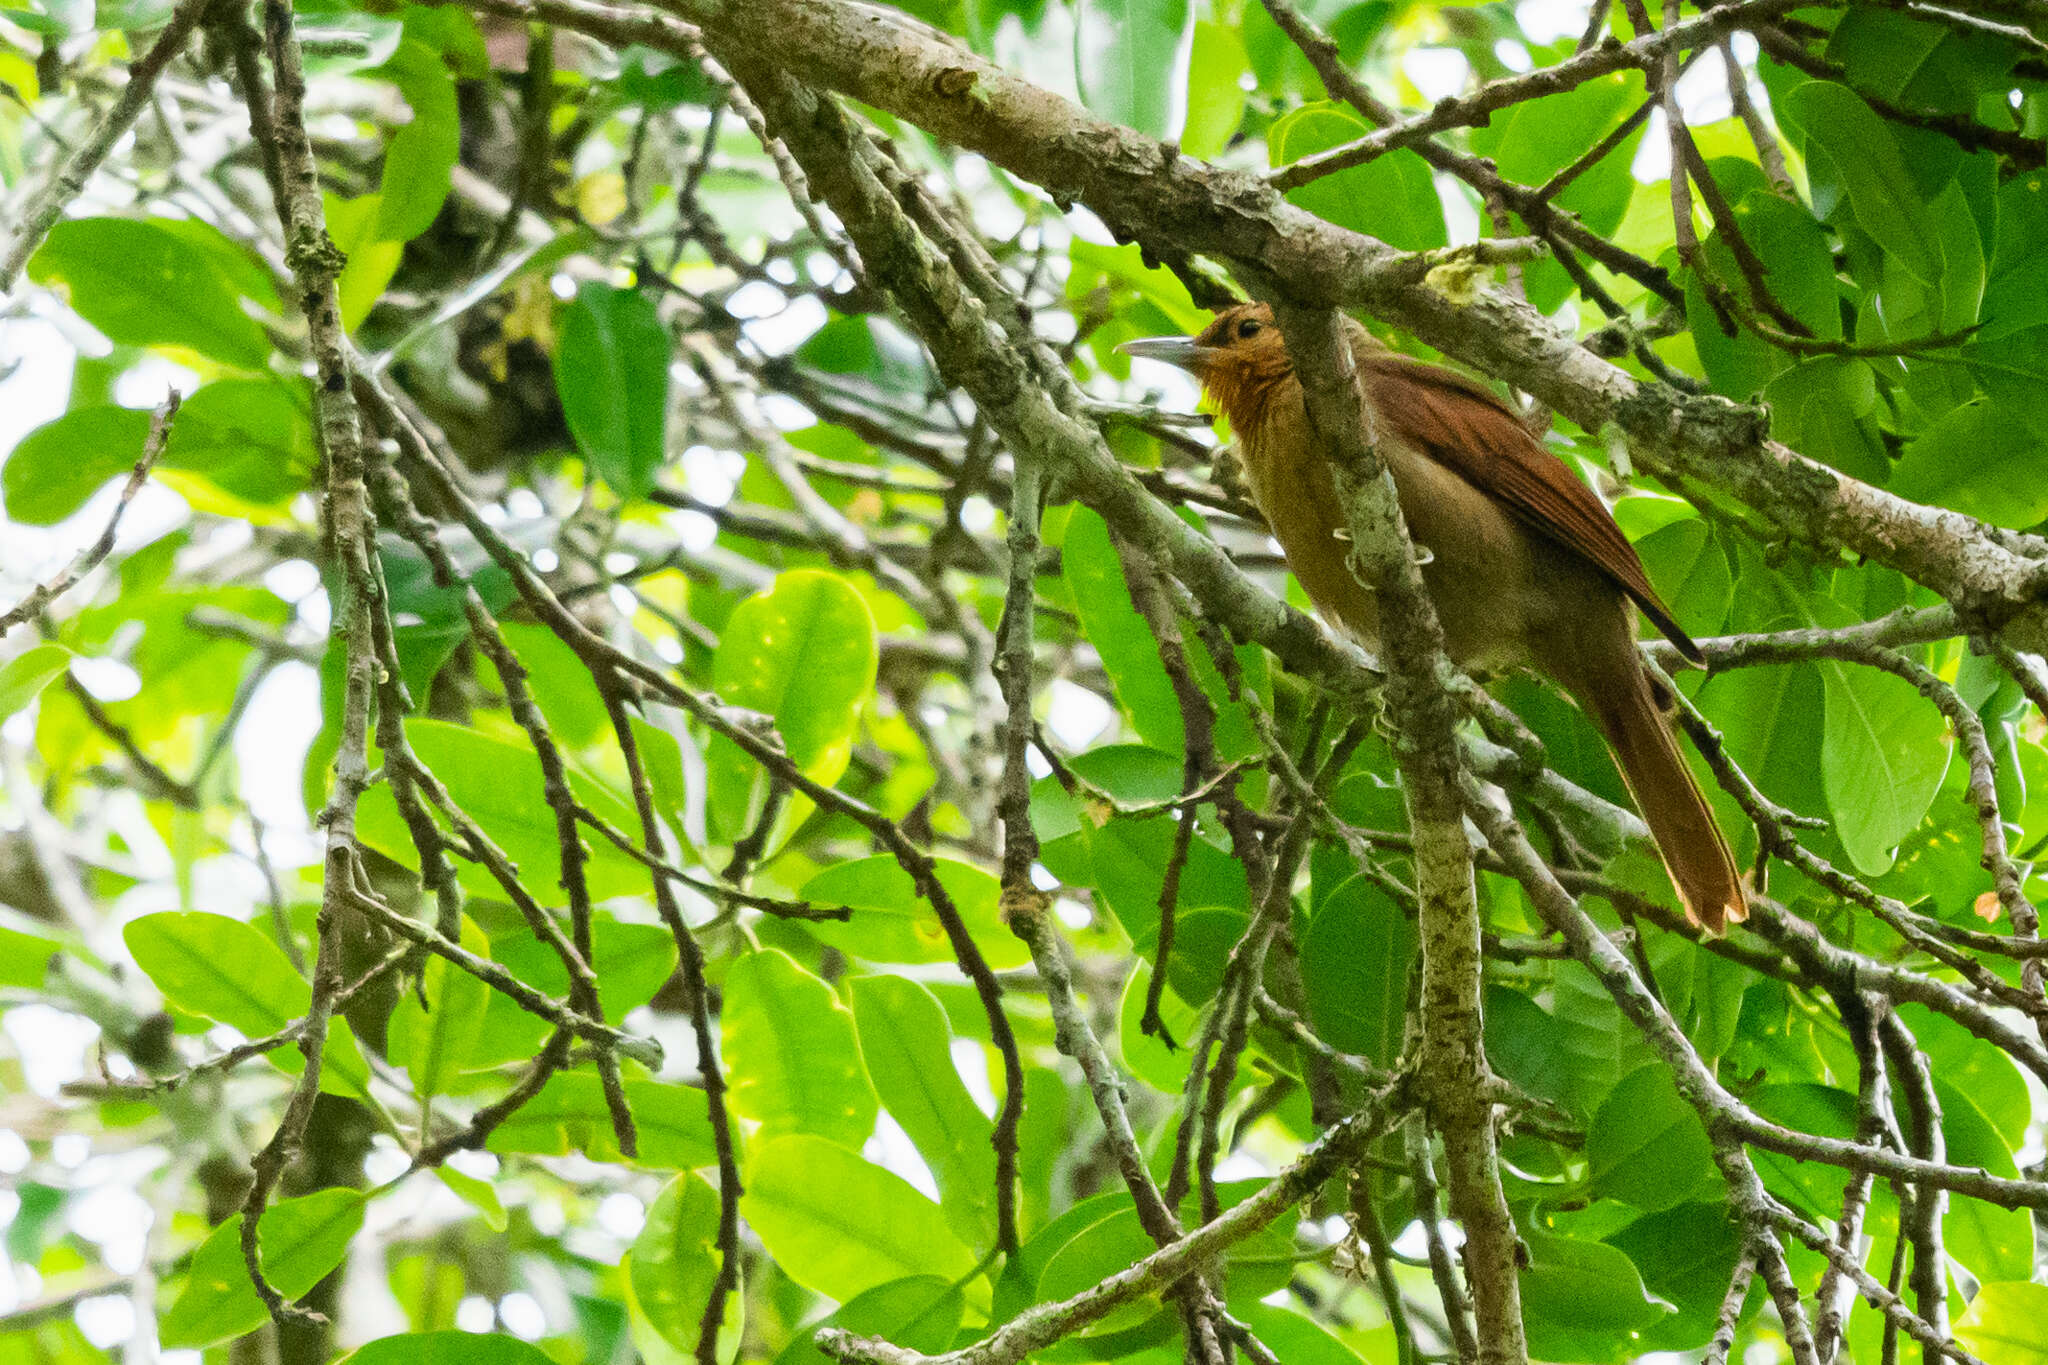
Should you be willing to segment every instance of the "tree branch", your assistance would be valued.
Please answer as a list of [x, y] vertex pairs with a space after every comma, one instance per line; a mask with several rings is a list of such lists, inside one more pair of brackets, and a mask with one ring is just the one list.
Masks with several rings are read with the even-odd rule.
[[32, 589], [16, 606], [0, 614], [0, 639], [16, 626], [34, 618], [97, 567], [113, 549], [124, 514], [165, 449], [183, 395], [172, 389], [152, 413], [149, 431], [142, 450], [99, 537], [54, 578]]
[[81, 194], [95, 171], [150, 102], [157, 81], [213, 7], [216, 0], [181, 0], [151, 47], [129, 66], [126, 86], [83, 143], [51, 171], [49, 179], [29, 199], [4, 256], [0, 258], [0, 297], [12, 292], [20, 273], [72, 200]]

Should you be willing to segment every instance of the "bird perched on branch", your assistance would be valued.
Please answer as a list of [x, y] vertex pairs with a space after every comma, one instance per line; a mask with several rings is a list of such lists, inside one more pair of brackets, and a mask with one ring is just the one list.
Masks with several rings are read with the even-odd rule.
[[[1455, 663], [1476, 668], [1528, 667], [1562, 686], [1601, 731], [1656, 842], [1690, 919], [1717, 933], [1747, 911], [1731, 852], [1680, 752], [1636, 642], [1636, 608], [1691, 661], [1702, 656], [1659, 599], [1636, 553], [1602, 502], [1484, 386], [1455, 372], [1394, 354], [1353, 321], [1346, 328], [1381, 456], [1391, 471], [1405, 522], [1425, 561], [1421, 569]], [[1379, 638], [1377, 603], [1350, 569], [1348, 536], [1331, 466], [1309, 415], [1282, 336], [1265, 304], [1229, 308], [1197, 336], [1134, 340], [1120, 349], [1188, 369], [1231, 423], [1249, 489], [1318, 613], [1373, 647]]]

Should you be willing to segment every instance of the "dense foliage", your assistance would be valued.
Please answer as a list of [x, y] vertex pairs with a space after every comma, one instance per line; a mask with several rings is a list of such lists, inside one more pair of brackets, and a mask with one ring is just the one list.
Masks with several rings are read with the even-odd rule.
[[[793, 0], [347, 2], [9, 0], [0, 17], [0, 165], [9, 193], [0, 572], [0, 651], [1, 1360], [616, 1362], [1018, 1361], [1785, 1360], [2044, 1362], [2048, 1036], [2034, 860], [2047, 840], [2048, 14], [2038, 2], [1430, 5], [1402, 0], [918, 0], [897, 11]], [[1506, 791], [1540, 861], [1474, 803], [1483, 1042], [1458, 1070], [1422, 1028], [1459, 945], [1430, 926], [1407, 716], [1355, 650], [1315, 630], [1185, 381], [1116, 353], [1132, 337], [1194, 331], [1233, 290], [1365, 309], [1394, 345], [1509, 380], [1534, 430], [1602, 492], [1711, 669], [1677, 674], [1701, 774], [1759, 896], [1749, 923], [1718, 939], [1687, 926], [1595, 731], [1557, 692], [1518, 676], [1469, 699], [1456, 760]], [[1495, 1190], [1514, 1221], [1511, 1261], [1460, 1254], [1461, 1222]], [[1498, 1137], [1498, 1158], [1462, 1159], [1456, 1093]]]

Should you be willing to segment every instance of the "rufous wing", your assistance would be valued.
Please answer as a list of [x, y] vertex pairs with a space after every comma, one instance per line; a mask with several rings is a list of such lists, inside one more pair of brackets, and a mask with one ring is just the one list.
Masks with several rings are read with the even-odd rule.
[[1381, 350], [1356, 356], [1376, 417], [1397, 440], [1425, 453], [1495, 497], [1535, 529], [1592, 562], [1634, 600], [1659, 631], [1695, 663], [1702, 659], [1696, 645], [1675, 622], [1647, 578], [1641, 560], [1599, 497], [1517, 420], [1495, 395], [1478, 382], [1444, 368]]

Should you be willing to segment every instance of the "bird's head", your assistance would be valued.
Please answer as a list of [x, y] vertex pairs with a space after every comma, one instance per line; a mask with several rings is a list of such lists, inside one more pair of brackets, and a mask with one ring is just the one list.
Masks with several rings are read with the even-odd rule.
[[1199, 380], [1212, 404], [1230, 419], [1233, 427], [1243, 428], [1255, 409], [1262, 406], [1276, 386], [1292, 377], [1292, 366], [1280, 331], [1267, 304], [1252, 301], [1227, 308], [1196, 336], [1144, 338], [1123, 343], [1118, 349], [1126, 354], [1163, 361], [1188, 371]]

